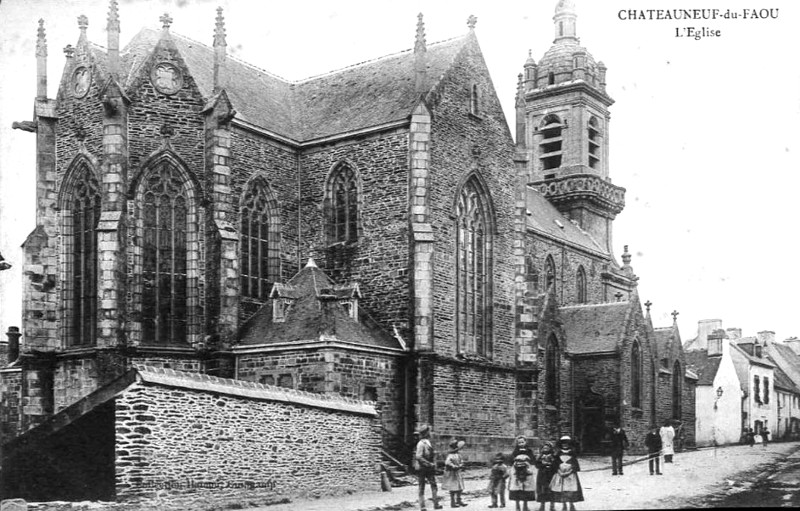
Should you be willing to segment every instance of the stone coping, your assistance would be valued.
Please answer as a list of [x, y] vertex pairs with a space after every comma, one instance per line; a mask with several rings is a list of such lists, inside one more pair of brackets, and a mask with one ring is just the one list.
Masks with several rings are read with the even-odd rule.
[[298, 405], [372, 416], [378, 415], [373, 403], [344, 397], [313, 393], [242, 380], [222, 378], [199, 373], [193, 373], [144, 365], [135, 366], [139, 379], [145, 383], [176, 387], [260, 400], [277, 401]]

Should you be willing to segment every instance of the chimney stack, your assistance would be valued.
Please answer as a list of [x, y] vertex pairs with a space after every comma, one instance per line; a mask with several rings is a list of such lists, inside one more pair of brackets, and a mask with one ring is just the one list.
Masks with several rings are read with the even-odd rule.
[[18, 327], [14, 326], [10, 326], [7, 330], [6, 335], [8, 339], [8, 350], [7, 354], [8, 358], [7, 361], [9, 365], [14, 362], [19, 358], [20, 348], [20, 344], [19, 340], [22, 334], [20, 332]]

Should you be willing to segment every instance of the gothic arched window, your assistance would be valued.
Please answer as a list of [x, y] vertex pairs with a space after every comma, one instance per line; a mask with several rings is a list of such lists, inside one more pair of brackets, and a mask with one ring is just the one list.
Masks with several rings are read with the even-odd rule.
[[64, 304], [67, 345], [72, 346], [88, 345], [96, 343], [98, 261], [97, 256], [98, 248], [96, 230], [100, 215], [100, 187], [98, 181], [88, 164], [82, 162], [73, 172], [68, 182], [69, 190], [63, 194], [63, 229], [62, 233], [65, 247], [65, 261], [68, 276], [64, 284]]
[[347, 278], [342, 274], [348, 271], [356, 254], [357, 247], [356, 243], [359, 238], [359, 185], [358, 176], [354, 168], [349, 164], [342, 162], [335, 167], [329, 177], [326, 189], [326, 196], [328, 227], [328, 247], [327, 251], [328, 269], [334, 279]]
[[562, 132], [563, 126], [560, 118], [556, 115], [551, 114], [544, 117], [541, 124], [540, 129], [542, 139], [539, 146], [539, 153], [540, 160], [543, 170], [555, 169], [561, 166], [562, 156]]
[[242, 198], [240, 210], [241, 225], [240, 260], [241, 292], [242, 296], [263, 300], [266, 300], [273, 284], [279, 277], [280, 260], [279, 255], [280, 237], [279, 220], [277, 204], [265, 180], [257, 178], [247, 188]]
[[489, 356], [491, 339], [491, 278], [492, 256], [491, 221], [488, 199], [477, 179], [473, 176], [465, 182], [458, 197], [456, 208], [457, 224], [456, 284], [457, 294], [457, 319], [456, 323], [457, 351]]
[[350, 165], [343, 163], [338, 165], [330, 177], [329, 189], [330, 191], [331, 213], [329, 218], [331, 243], [350, 243], [358, 240], [358, 185], [356, 173]]
[[560, 356], [558, 342], [555, 336], [551, 335], [548, 340], [545, 351], [545, 392], [544, 401], [546, 405], [550, 405], [558, 407], [558, 379], [560, 364]]
[[599, 167], [601, 150], [600, 139], [600, 125], [598, 120], [596, 117], [592, 116], [589, 121], [588, 126], [588, 163], [590, 167], [594, 169]]
[[672, 385], [672, 413], [673, 419], [680, 420], [682, 413], [682, 381], [683, 375], [681, 366], [679, 361], [677, 360], [673, 364]]
[[548, 290], [552, 285], [554, 288], [555, 293], [556, 277], [556, 269], [554, 261], [552, 256], [548, 255], [545, 264], [545, 289]]
[[142, 233], [142, 298], [141, 309], [143, 342], [150, 344], [170, 344], [187, 342], [188, 304], [187, 265], [189, 255], [187, 244], [190, 236], [196, 236], [196, 228], [194, 224], [185, 181], [176, 167], [168, 161], [162, 161], [152, 168], [143, 179], [139, 196]]
[[638, 341], [634, 341], [631, 352], [631, 406], [637, 408], [641, 408], [642, 386], [642, 367], [641, 350]]
[[577, 303], [582, 304], [587, 303], [587, 284], [586, 273], [583, 266], [579, 266], [576, 276], [576, 299]]

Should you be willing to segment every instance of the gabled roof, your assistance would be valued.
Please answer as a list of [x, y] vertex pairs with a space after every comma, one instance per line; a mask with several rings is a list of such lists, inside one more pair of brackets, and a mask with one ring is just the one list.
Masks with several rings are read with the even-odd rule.
[[358, 321], [351, 317], [340, 302], [361, 296], [357, 285], [335, 283], [311, 261], [286, 284], [277, 284], [270, 295], [273, 299], [281, 298], [290, 300], [283, 322], [274, 321], [272, 303], [262, 306], [240, 329], [238, 348], [292, 343], [319, 343], [338, 342], [356, 346], [386, 348], [402, 351], [403, 347], [396, 338], [385, 331], [364, 311], [359, 308]]
[[540, 192], [532, 187], [527, 186], [527, 200], [526, 204], [528, 212], [526, 224], [528, 228], [540, 233], [594, 253], [609, 257], [609, 253], [585, 231], [573, 223], [558, 211]]
[[[224, 87], [237, 114], [238, 119], [299, 142], [386, 124], [407, 119], [420, 98], [415, 91], [414, 52], [408, 50], [300, 81], [288, 81], [228, 55], [223, 72]], [[209, 99], [213, 92], [213, 72], [214, 52], [213, 48], [176, 34], [169, 33], [204, 98]], [[161, 32], [143, 28], [123, 50], [121, 61], [126, 86], [131, 86], [140, 69], [159, 40]], [[427, 45], [427, 79], [428, 91], [432, 89], [449, 68], [470, 37], [462, 36], [452, 39]]]
[[567, 339], [567, 352], [574, 354], [604, 353], [617, 351], [626, 331], [630, 311], [633, 305], [627, 301], [598, 304], [569, 306], [559, 308], [559, 314], [562, 320], [563, 329]]
[[713, 385], [722, 357], [721, 355], [709, 357], [707, 350], [695, 350], [685, 353], [685, 360], [687, 365], [687, 369], [691, 369], [698, 377], [697, 385]]
[[659, 327], [653, 329], [654, 337], [656, 345], [656, 350], [659, 358], [667, 357], [672, 351], [676, 344], [680, 347], [680, 335], [675, 325], [674, 324], [668, 327]]

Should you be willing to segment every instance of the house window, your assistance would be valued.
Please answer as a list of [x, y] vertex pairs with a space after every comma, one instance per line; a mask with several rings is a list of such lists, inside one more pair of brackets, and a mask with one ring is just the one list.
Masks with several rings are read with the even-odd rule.
[[576, 295], [577, 303], [582, 304], [587, 303], [587, 286], [586, 273], [583, 266], [579, 266], [576, 277]]
[[642, 361], [639, 343], [635, 341], [632, 348], [631, 355], [631, 405], [636, 408], [641, 408], [642, 370]]
[[247, 297], [266, 301], [273, 284], [279, 279], [280, 260], [279, 255], [280, 237], [278, 207], [265, 179], [257, 178], [250, 184], [242, 197], [240, 211], [241, 225], [240, 256], [241, 295]]
[[539, 157], [543, 170], [548, 170], [555, 169], [561, 166], [562, 156], [562, 132], [563, 126], [559, 117], [555, 115], [546, 115], [541, 124], [540, 130], [542, 137], [539, 147]]
[[600, 125], [598, 120], [596, 117], [592, 116], [589, 121], [588, 126], [588, 163], [591, 168], [595, 169], [599, 168], [601, 151], [600, 136]]
[[483, 356], [489, 356], [491, 337], [491, 290], [490, 279], [492, 264], [492, 244], [490, 223], [489, 200], [477, 178], [473, 175], [463, 184], [456, 207], [457, 228], [456, 280], [457, 340], [457, 352], [462, 353], [473, 353]]
[[97, 254], [98, 248], [96, 230], [100, 215], [100, 189], [98, 181], [87, 163], [81, 162], [71, 174], [67, 190], [62, 194], [63, 214], [63, 229], [62, 234], [65, 246], [65, 259], [68, 277], [65, 281], [64, 298], [64, 308], [67, 328], [66, 337], [68, 346], [77, 346], [90, 345], [96, 343], [98, 258]]
[[764, 387], [763, 392], [763, 403], [765, 404], [769, 404], [770, 400], [770, 386], [769, 388], [770, 381], [768, 377], [764, 377], [763, 386]]
[[560, 356], [558, 342], [555, 336], [551, 335], [547, 343], [545, 351], [545, 404], [558, 407], [558, 379], [560, 363]]
[[753, 397], [757, 403], [762, 403], [760, 389], [760, 379], [758, 375], [755, 375], [754, 378]]
[[682, 383], [683, 375], [681, 366], [678, 360], [676, 360], [673, 365], [672, 384], [672, 418], [676, 420], [680, 420], [682, 415]]
[[187, 183], [175, 165], [165, 160], [151, 169], [143, 179], [141, 186], [139, 208], [142, 231], [142, 296], [141, 309], [143, 342], [159, 344], [181, 343], [187, 341], [188, 299], [187, 263], [190, 255], [187, 245], [189, 238], [197, 235], [194, 213], [189, 200]]
[[545, 287], [548, 293], [551, 286], [553, 287], [553, 291], [555, 294], [556, 276], [556, 270], [554, 261], [552, 256], [548, 255], [545, 264]]

